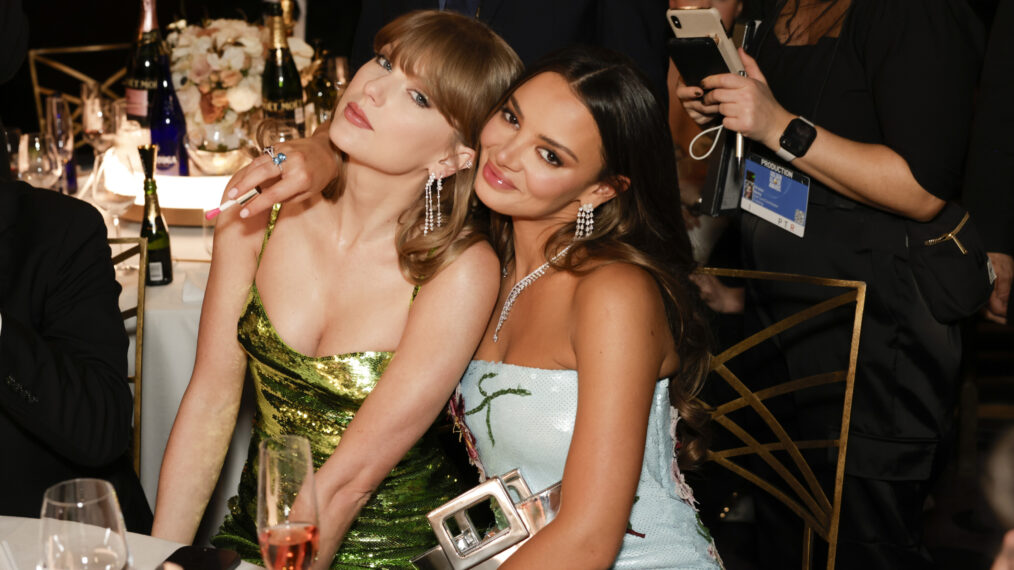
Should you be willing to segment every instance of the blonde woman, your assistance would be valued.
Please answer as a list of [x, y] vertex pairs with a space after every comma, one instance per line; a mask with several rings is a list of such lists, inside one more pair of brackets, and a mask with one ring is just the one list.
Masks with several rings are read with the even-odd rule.
[[261, 157], [231, 180], [230, 188], [275, 183], [288, 166], [328, 180], [338, 174], [337, 182], [324, 193], [247, 217], [236, 208], [221, 215], [201, 321], [195, 370], [176, 419], [161, 471], [153, 535], [190, 543], [217, 479], [236, 417], [245, 376], [253, 382], [257, 400], [251, 451], [238, 496], [215, 544], [239, 550], [244, 557], [259, 562], [255, 523], [255, 450], [260, 439], [282, 433], [298, 433], [310, 439], [318, 472], [321, 543], [317, 566], [402, 567], [434, 542], [424, 514], [461, 491], [438, 445], [427, 439], [427, 431], [463, 372], [481, 336], [496, 297], [498, 260], [473, 221], [470, 204], [478, 132], [484, 118], [521, 68], [516, 54], [497, 36], [477, 20], [431, 10], [404, 15], [377, 33], [377, 57], [358, 70], [339, 104], [328, 134], [338, 157], [308, 164], [298, 145], [277, 148], [274, 161]]

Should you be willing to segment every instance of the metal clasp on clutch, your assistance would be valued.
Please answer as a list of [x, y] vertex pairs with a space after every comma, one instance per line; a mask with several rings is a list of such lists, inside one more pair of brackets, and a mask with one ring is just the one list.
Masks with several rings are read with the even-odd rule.
[[963, 255], [968, 254], [967, 250], [958, 238], [957, 235], [961, 230], [969, 219], [970, 214], [966, 212], [957, 226], [953, 230], [935, 238], [924, 241], [924, 246], [930, 246], [938, 244], [948, 240], [953, 240]]
[[[422, 570], [489, 570], [497, 568], [529, 538], [553, 519], [558, 511], [560, 500], [560, 482], [534, 495], [519, 472], [515, 469], [500, 477], [493, 477], [430, 512], [427, 516], [437, 538], [438, 545], [412, 560], [414, 566]], [[480, 532], [469, 514], [469, 510], [485, 502], [493, 502], [500, 517], [495, 528], [487, 532]]]

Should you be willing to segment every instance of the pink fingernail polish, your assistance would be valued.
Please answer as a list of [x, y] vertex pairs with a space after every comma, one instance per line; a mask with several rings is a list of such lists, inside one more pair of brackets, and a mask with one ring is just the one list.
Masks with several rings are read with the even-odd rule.
[[227, 196], [227, 197], [231, 199], [235, 198], [238, 194], [239, 192], [238, 188], [233, 188], [228, 191]]
[[242, 209], [239, 214], [241, 218], [247, 218], [249, 215], [249, 211], [246, 209]]

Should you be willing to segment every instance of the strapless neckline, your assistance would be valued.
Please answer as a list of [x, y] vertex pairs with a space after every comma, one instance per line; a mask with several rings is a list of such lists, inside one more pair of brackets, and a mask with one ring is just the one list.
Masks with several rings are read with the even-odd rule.
[[250, 302], [254, 302], [259, 306], [268, 330], [273, 338], [282, 348], [301, 359], [313, 361], [326, 361], [330, 360], [354, 357], [369, 356], [392, 355], [394, 351], [358, 351], [339, 353], [331, 355], [313, 356], [307, 355], [297, 350], [290, 345], [283, 339], [274, 326], [273, 322], [264, 305], [255, 281], [251, 285], [249, 296], [250, 296]]

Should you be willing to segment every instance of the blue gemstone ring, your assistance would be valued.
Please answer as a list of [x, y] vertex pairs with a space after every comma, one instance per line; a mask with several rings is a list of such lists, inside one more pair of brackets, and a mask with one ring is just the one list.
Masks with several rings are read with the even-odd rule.
[[287, 158], [285, 154], [280, 152], [276, 153], [273, 146], [268, 146], [263, 149], [264, 154], [267, 154], [271, 159], [274, 165], [278, 167], [281, 173], [281, 165]]

